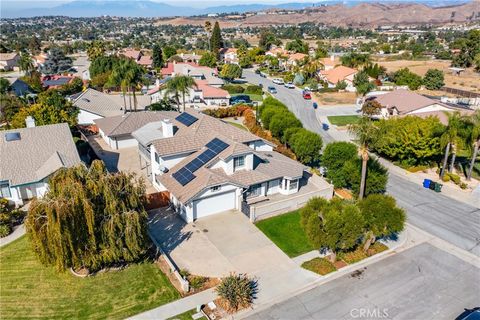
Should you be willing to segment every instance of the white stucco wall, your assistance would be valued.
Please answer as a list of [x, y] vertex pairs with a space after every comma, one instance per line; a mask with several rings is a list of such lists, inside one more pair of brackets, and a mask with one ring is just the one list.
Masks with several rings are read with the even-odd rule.
[[89, 112], [84, 110], [81, 110], [80, 108], [80, 113], [79, 113], [77, 118], [78, 124], [85, 124], [83, 125], [89, 124], [93, 124], [94, 122], [94, 120], [98, 119], [103, 118], [103, 117]]
[[437, 104], [432, 104], [432, 105], [419, 109], [413, 111], [408, 113], [408, 114], [412, 114], [428, 112], [443, 111], [450, 111], [453, 109], [450, 109], [441, 105]]
[[255, 150], [260, 151], [273, 151], [273, 147], [269, 145], [262, 140], [258, 140], [249, 143], [249, 147]]

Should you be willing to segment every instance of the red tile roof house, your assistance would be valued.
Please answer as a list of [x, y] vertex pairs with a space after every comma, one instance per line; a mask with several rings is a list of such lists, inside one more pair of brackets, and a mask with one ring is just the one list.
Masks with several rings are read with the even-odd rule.
[[42, 77], [41, 82], [42, 82], [42, 86], [47, 89], [57, 89], [61, 87], [66, 84], [70, 83], [74, 78], [74, 76], [72, 75], [66, 75], [68, 76], [60, 75], [49, 75]]
[[320, 70], [319, 75], [321, 79], [327, 82], [329, 88], [334, 88], [338, 82], [345, 81], [347, 85], [346, 91], [353, 92], [357, 91], [353, 84], [353, 80], [355, 75], [357, 74], [358, 70], [351, 68], [343, 66], [339, 66], [326, 70]]
[[298, 66], [300, 62], [304, 60], [308, 55], [307, 54], [299, 53], [294, 53], [289, 55], [287, 61], [286, 60], [286, 65], [287, 67]]
[[386, 119], [395, 116], [402, 116], [413, 115], [421, 117], [436, 116], [444, 124], [448, 124], [448, 118], [446, 113], [451, 112], [458, 111], [463, 114], [471, 114], [475, 111], [456, 107], [424, 96], [408, 90], [400, 89], [387, 93], [374, 95], [375, 93], [365, 99], [367, 100], [372, 99], [380, 103], [383, 107], [380, 114], [377, 116], [373, 116], [373, 118], [382, 119]]
[[237, 64], [239, 63], [238, 55], [237, 53], [238, 49], [234, 48], [223, 48], [219, 50], [220, 54], [220, 59], [224, 61], [224, 63]]
[[203, 217], [230, 210], [240, 210], [253, 221], [299, 208], [313, 196], [332, 197], [333, 187], [318, 176], [311, 176], [307, 167], [274, 151], [271, 143], [247, 131], [242, 130], [220, 120], [195, 111], [191, 110], [183, 113], [159, 112], [164, 118], [148, 123], [130, 134], [138, 140], [139, 153], [143, 160], [147, 160], [152, 182], [159, 191], [168, 191], [171, 203], [177, 212], [185, 221], [190, 222]]
[[224, 83], [224, 81], [218, 77], [218, 71], [216, 68], [212, 68], [204, 66], [199, 66], [198, 64], [187, 62], [179, 62], [181, 63], [173, 62], [168, 62], [166, 66], [161, 69], [161, 73], [163, 77], [173, 76], [178, 75], [187, 75], [192, 77], [198, 80], [206, 80], [210, 86], [221, 87]]
[[150, 55], [146, 55], [140, 50], [130, 49], [126, 49], [120, 53], [122, 55], [128, 58], [135, 60], [138, 64], [143, 66], [147, 68], [151, 68], [152, 66], [153, 61], [151, 56]]

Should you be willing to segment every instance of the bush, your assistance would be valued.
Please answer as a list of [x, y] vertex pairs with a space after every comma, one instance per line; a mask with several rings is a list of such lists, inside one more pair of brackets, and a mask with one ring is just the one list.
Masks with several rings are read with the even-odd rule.
[[448, 182], [452, 179], [451, 178], [449, 174], [445, 174], [442, 179], [443, 182]]
[[460, 188], [463, 189], [467, 189], [468, 185], [466, 183], [462, 182], [460, 184]]
[[262, 95], [263, 93], [263, 91], [261, 87], [257, 85], [248, 85], [244, 91], [244, 93], [251, 94], [255, 94]]
[[318, 257], [311, 260], [305, 262], [301, 265], [303, 268], [311, 271], [321, 275], [325, 275], [334, 271], [337, 271], [335, 267], [331, 262], [324, 258], [318, 258]]
[[352, 251], [344, 252], [339, 253], [339, 254], [338, 258], [342, 260], [348, 264], [352, 264], [360, 261], [368, 257], [366, 253], [361, 249], [363, 248], [358, 247], [357, 249]]
[[8, 236], [12, 231], [10, 225], [6, 224], [0, 224], [0, 238]]
[[372, 245], [370, 247], [368, 251], [367, 250], [367, 255], [370, 256], [377, 254], [384, 251], [388, 250], [388, 247], [384, 244], [380, 242], [377, 241]]
[[296, 127], [301, 128], [302, 124], [291, 112], [287, 112], [281, 111], [283, 112], [278, 112], [272, 116], [269, 126], [269, 129], [273, 136], [283, 140], [283, 135], [285, 131], [289, 128]]
[[459, 175], [453, 173], [449, 173], [450, 178], [455, 184], [459, 185], [461, 181], [461, 179]]
[[325, 93], [338, 92], [338, 89], [336, 88], [329, 88], [327, 87], [325, 88], [326, 87], [318, 89], [318, 92], [321, 93]]
[[243, 116], [245, 111], [247, 110], [251, 110], [250, 106], [239, 104], [241, 105], [237, 105], [230, 107], [226, 108], [208, 109], [204, 110], [203, 113], [216, 118], [238, 117]]
[[[369, 159], [367, 165], [367, 173], [365, 191], [365, 196], [372, 194], [379, 193], [383, 193], [386, 191], [386, 187], [388, 180], [388, 172], [386, 168], [381, 165], [378, 161], [373, 159]], [[343, 168], [347, 177], [347, 187], [351, 189], [353, 193], [357, 195], [359, 194], [361, 178], [361, 159], [357, 159], [346, 162]]]
[[345, 163], [357, 157], [357, 147], [353, 143], [347, 142], [334, 142], [327, 145], [324, 151], [321, 159], [322, 163], [326, 170], [326, 177], [335, 187], [340, 188], [346, 187], [347, 183], [347, 176], [346, 172], [342, 169]]
[[256, 293], [256, 283], [250, 279], [247, 275], [243, 274], [235, 274], [233, 273], [228, 276], [222, 279], [220, 284], [217, 286], [216, 291], [219, 296], [227, 305], [227, 311], [232, 313], [238, 311], [239, 308], [244, 308], [248, 307], [252, 304], [254, 297]]
[[235, 94], [244, 93], [245, 90], [244, 87], [243, 87], [239, 85], [227, 84], [222, 86], [222, 89], [226, 90], [230, 94]]
[[416, 166], [408, 167], [407, 170], [408, 171], [412, 173], [415, 173], [420, 171], [424, 171], [428, 169], [428, 166], [422, 165], [418, 165], [420, 166]]
[[207, 280], [207, 278], [206, 277], [198, 276], [192, 276], [188, 279], [190, 287], [190, 288], [194, 290], [194, 291], [200, 289], [204, 285]]
[[347, 88], [347, 84], [346, 82], [342, 80], [343, 81], [338, 81], [335, 87], [335, 89], [340, 90], [345, 90]]
[[[293, 135], [289, 137], [288, 142], [290, 146], [296, 155], [299, 161], [305, 164], [313, 166], [317, 165], [320, 158], [320, 152], [322, 148], [322, 138], [317, 134], [306, 129], [302, 128], [297, 131]], [[284, 136], [290, 134], [292, 127], [284, 131]]]

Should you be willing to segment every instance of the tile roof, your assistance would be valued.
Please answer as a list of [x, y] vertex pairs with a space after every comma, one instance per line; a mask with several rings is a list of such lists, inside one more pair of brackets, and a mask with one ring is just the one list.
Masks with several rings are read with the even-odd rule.
[[113, 137], [123, 135], [127, 135], [139, 129], [147, 124], [167, 119], [173, 119], [179, 114], [174, 111], [140, 111], [138, 112], [133, 112], [122, 115], [112, 117], [108, 117], [94, 120], [94, 123], [103, 131], [105, 135]]
[[304, 59], [307, 55], [302, 53], [296, 53], [289, 55], [289, 56], [288, 60], [292, 61], [296, 61]]
[[[0, 132], [0, 180], [8, 180], [12, 186], [36, 182], [41, 180], [63, 167], [70, 167], [80, 163], [80, 159], [69, 128], [66, 123], [1, 131]], [[20, 132], [20, 140], [10, 141], [6, 141], [5, 134], [14, 132]]]
[[196, 80], [196, 83], [198, 87], [198, 89], [202, 90], [204, 99], [205, 98], [229, 98], [230, 96], [227, 90], [215, 87], [209, 85], [207, 80]]
[[60, 77], [55, 77], [48, 79], [48, 78], [42, 81], [42, 85], [46, 87], [55, 86], [59, 86], [64, 85], [70, 82], [73, 78], [74, 77], [58, 76]]
[[14, 59], [19, 55], [15, 52], [11, 52], [13, 53], [0, 53], [0, 61], [5, 61]]
[[376, 96], [374, 99], [378, 102], [383, 106], [387, 108], [396, 108], [400, 114], [405, 114], [413, 111], [419, 109], [435, 104], [439, 104], [448, 107], [448, 106], [439, 101], [434, 100], [424, 96], [411, 91], [402, 89], [398, 89], [388, 93]]
[[[417, 116], [422, 118], [433, 117], [437, 117], [442, 124], [447, 125], [448, 125], [448, 111], [432, 111], [430, 112], [420, 112], [409, 114], [399, 115], [402, 116]], [[461, 115], [472, 115], [474, 112], [474, 110], [460, 110], [452, 109], [451, 112], [458, 111], [459, 111]]]
[[146, 66], [151, 66], [153, 62], [152, 57], [147, 55], [144, 55], [140, 57], [137, 62], [138, 64]]
[[338, 66], [330, 70], [321, 70], [320, 73], [326, 78], [328, 82], [335, 84], [340, 81], [345, 80], [346, 77], [353, 74], [357, 72], [357, 70], [355, 69], [343, 66]]

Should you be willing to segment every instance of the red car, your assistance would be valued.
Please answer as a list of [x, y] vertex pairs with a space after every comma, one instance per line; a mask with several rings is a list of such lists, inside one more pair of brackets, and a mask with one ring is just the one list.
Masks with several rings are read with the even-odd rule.
[[311, 100], [311, 96], [310, 92], [306, 91], [305, 90], [302, 94], [304, 99], [309, 100]]

